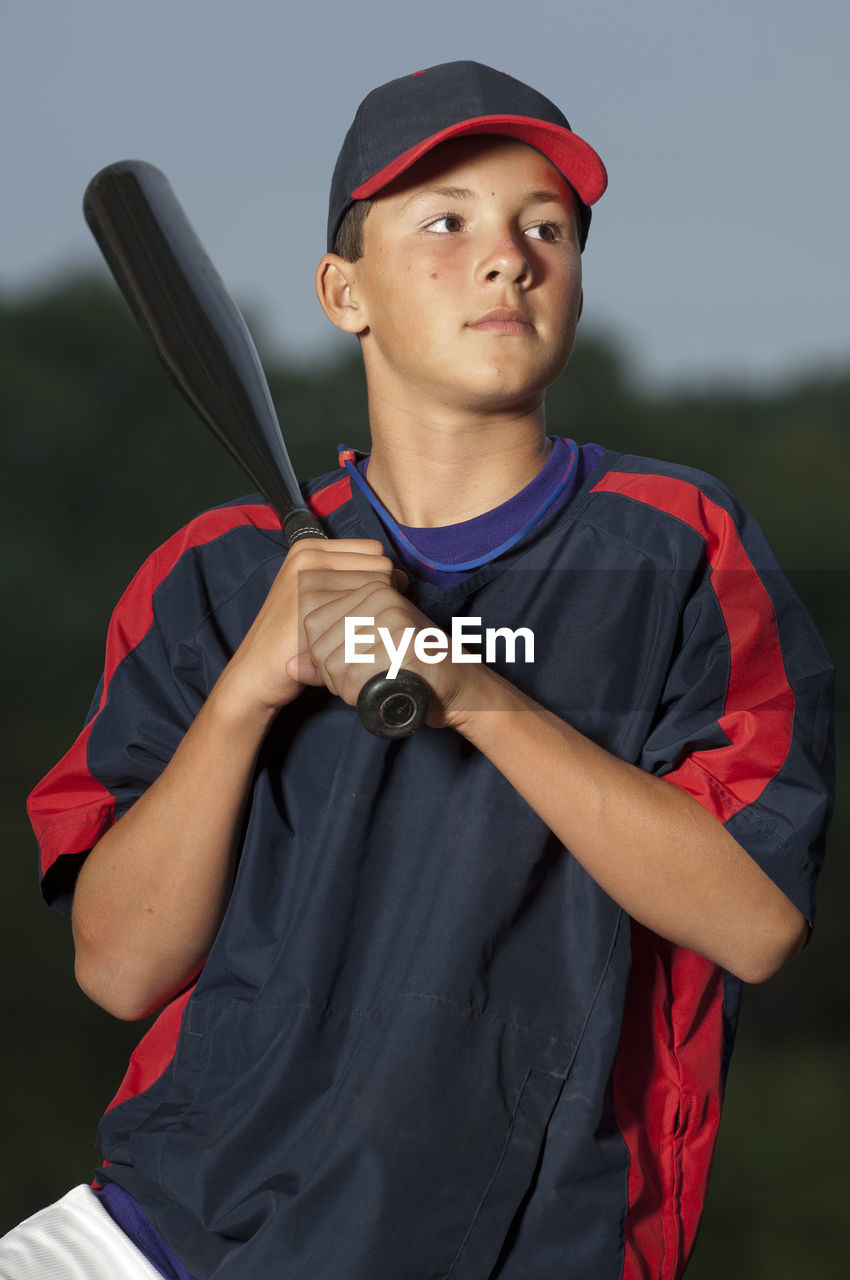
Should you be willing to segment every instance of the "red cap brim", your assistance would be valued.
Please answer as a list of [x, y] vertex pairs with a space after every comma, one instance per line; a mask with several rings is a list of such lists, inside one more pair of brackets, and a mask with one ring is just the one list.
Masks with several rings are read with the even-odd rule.
[[493, 134], [509, 136], [527, 143], [545, 155], [564, 176], [584, 203], [589, 206], [599, 200], [607, 186], [607, 172], [601, 159], [591, 146], [576, 134], [557, 125], [524, 116], [496, 115], [475, 118], [456, 123], [426, 138], [394, 159], [351, 193], [352, 199], [365, 199], [376, 194], [408, 169], [424, 155], [441, 143], [456, 137], [479, 134]]

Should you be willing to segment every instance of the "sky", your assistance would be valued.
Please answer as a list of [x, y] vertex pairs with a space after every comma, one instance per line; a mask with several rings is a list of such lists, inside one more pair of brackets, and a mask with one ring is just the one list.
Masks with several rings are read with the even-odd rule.
[[4, 120], [0, 295], [12, 299], [76, 267], [107, 272], [80, 213], [83, 188], [98, 169], [121, 158], [143, 158], [163, 168], [224, 280], [247, 311], [264, 350], [297, 362], [318, 359], [351, 341], [335, 334], [314, 300], [313, 272], [324, 247], [327, 193], [336, 154], [361, 98], [378, 84], [434, 63], [472, 57], [527, 81], [558, 103], [575, 129], [601, 153], [609, 172], [609, 189], [596, 208], [585, 260], [585, 328], [614, 333], [640, 376], [654, 384], [770, 384], [850, 362], [848, 122], [850, 118], [850, 7], [845, 0], [668, 0], [514, 3], [492, 0], [404, 6], [385, 0], [304, 4], [268, 0], [4, 0], [0, 22], [0, 119]]

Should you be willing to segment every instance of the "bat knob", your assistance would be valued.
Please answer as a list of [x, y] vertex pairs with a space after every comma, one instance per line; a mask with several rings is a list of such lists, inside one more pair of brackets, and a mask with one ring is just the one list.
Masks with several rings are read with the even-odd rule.
[[417, 729], [425, 720], [429, 708], [430, 694], [427, 684], [415, 673], [402, 669], [391, 679], [387, 673], [376, 674], [363, 686], [357, 701], [357, 712], [363, 726], [377, 736], [392, 739], [406, 737]]

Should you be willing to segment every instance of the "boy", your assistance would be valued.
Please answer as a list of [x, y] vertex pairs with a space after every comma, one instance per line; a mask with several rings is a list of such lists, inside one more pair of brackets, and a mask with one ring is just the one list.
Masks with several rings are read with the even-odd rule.
[[[83, 736], [32, 796], [48, 900], [72, 910], [79, 983], [117, 1017], [138, 1018], [162, 1006], [98, 1132], [104, 1163], [94, 1183], [13, 1233], [0, 1251], [10, 1276], [24, 1278], [34, 1229], [42, 1245], [69, 1216], [138, 1250], [116, 1273], [241, 1280], [249, 1276], [392, 1280], [433, 1276], [597, 1279], [680, 1276], [699, 1222], [741, 981], [764, 981], [805, 942], [829, 805], [829, 659], [754, 524], [719, 483], [700, 473], [545, 436], [544, 391], [567, 362], [581, 311], [581, 253], [605, 168], [553, 105], [522, 83], [474, 63], [450, 63], [381, 87], [363, 102], [338, 159], [317, 294], [331, 322], [360, 339], [368, 384], [372, 452], [306, 487], [334, 542], [302, 542], [285, 555], [276, 518], [259, 498], [205, 514], [152, 556], [122, 599], [112, 624], [105, 679]], [[407, 646], [403, 662], [431, 685], [428, 725], [400, 743], [370, 737], [352, 711], [362, 685], [413, 628], [433, 646]], [[494, 639], [487, 653], [438, 643], [457, 621]]]

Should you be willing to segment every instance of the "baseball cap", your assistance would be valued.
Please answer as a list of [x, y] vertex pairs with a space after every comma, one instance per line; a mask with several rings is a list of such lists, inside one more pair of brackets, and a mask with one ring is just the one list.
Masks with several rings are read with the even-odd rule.
[[585, 243], [591, 216], [590, 206], [602, 196], [608, 183], [604, 164], [592, 147], [571, 130], [568, 120], [550, 100], [519, 80], [475, 61], [454, 61], [413, 73], [376, 88], [362, 102], [340, 150], [332, 180], [328, 224], [328, 252], [332, 251], [336, 234], [345, 212], [354, 201], [375, 195], [437, 145], [452, 138], [478, 134], [496, 134], [516, 138], [536, 148], [554, 164], [575, 190], [580, 204], [581, 248]]

